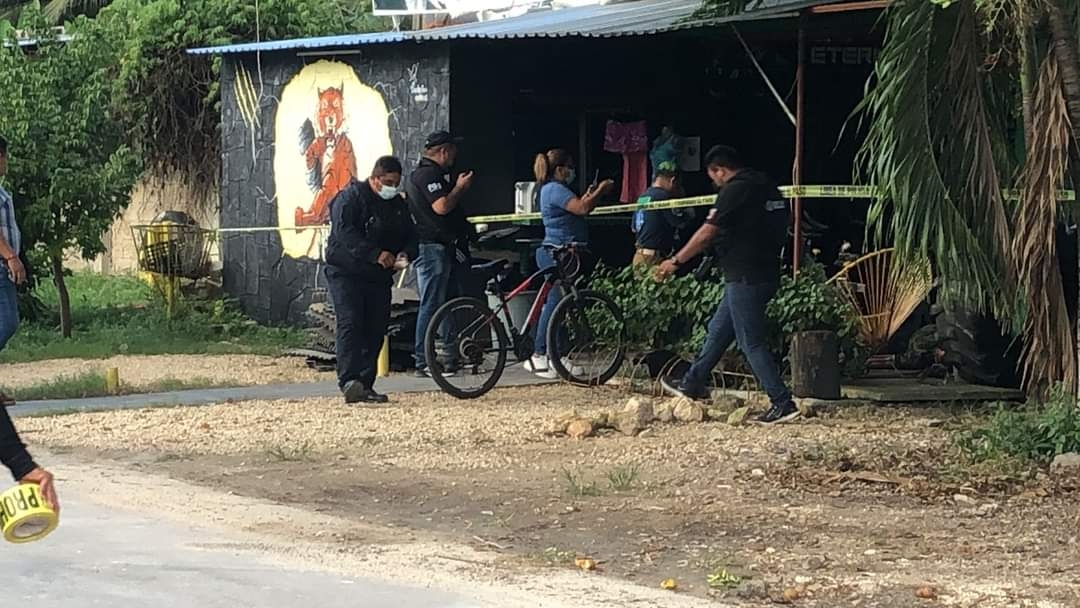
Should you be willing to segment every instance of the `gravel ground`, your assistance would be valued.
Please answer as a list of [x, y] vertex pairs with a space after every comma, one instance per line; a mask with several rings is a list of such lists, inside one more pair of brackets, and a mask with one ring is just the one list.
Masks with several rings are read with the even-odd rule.
[[[572, 571], [575, 554], [600, 559], [604, 578], [628, 580], [656, 589], [662, 579], [677, 578], [681, 593], [764, 608], [793, 593], [799, 605], [820, 608], [847, 606], [898, 608], [926, 605], [990, 608], [1063, 608], [1080, 605], [1080, 579], [1062, 573], [1080, 570], [1080, 546], [1073, 531], [1080, 518], [1074, 486], [1055, 487], [1053, 476], [1020, 483], [987, 481], [957, 458], [952, 433], [973, 423], [971, 411], [936, 408], [843, 407], [795, 424], [766, 428], [715, 423], [657, 426], [635, 438], [614, 434], [579, 441], [547, 435], [552, 420], [571, 408], [586, 416], [622, 406], [628, 396], [624, 390], [546, 386], [498, 390], [475, 401], [459, 401], [440, 394], [395, 395], [392, 407], [346, 407], [337, 399], [236, 403], [216, 406], [81, 414], [17, 421], [33, 448], [43, 445], [83, 462], [112, 457], [141, 471], [157, 471], [232, 494], [258, 498], [375, 527], [396, 537], [461, 542], [498, 555], [498, 575], [512, 576], [544, 567]], [[722, 571], [742, 580], [730, 588], [710, 588], [707, 577]], [[375, 536], [332, 533], [344, 549]], [[634, 603], [629, 595], [623, 605], [668, 606], [663, 603]], [[915, 597], [928, 589], [937, 602]], [[616, 488], [613, 480], [620, 471], [626, 483]]]
[[240, 454], [280, 447], [305, 450], [315, 455], [368, 445], [376, 445], [402, 459], [402, 465], [420, 468], [490, 468], [508, 462], [478, 461], [467, 451], [437, 448], [454, 446], [465, 447], [480, 445], [515, 446], [546, 440], [544, 430], [559, 413], [575, 407], [580, 413], [598, 413], [611, 405], [596, 396], [613, 392], [562, 388], [529, 387], [500, 391], [481, 401], [461, 401], [440, 393], [393, 395], [394, 407], [380, 408], [346, 407], [339, 398], [296, 401], [257, 401], [192, 408], [145, 409], [68, 415], [58, 418], [25, 419], [19, 426], [49, 445], [138, 452], [165, 451], [176, 454]]
[[249, 355], [157, 355], [153, 356], [119, 356], [102, 360], [60, 359], [28, 363], [0, 364], [0, 384], [13, 389], [30, 386], [63, 377], [104, 370], [111, 367], [118, 368], [121, 382], [133, 387], [144, 387], [166, 379], [193, 380], [204, 380], [241, 386], [281, 383], [309, 382], [330, 379], [332, 374], [316, 372], [305, 366], [303, 359]]

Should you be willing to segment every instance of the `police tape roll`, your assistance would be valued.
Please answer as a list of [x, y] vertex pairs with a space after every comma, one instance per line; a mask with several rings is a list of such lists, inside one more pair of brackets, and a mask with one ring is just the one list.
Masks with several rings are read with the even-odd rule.
[[20, 484], [0, 494], [0, 526], [5, 540], [14, 543], [23, 543], [32, 542], [43, 538], [55, 530], [59, 523], [59, 518], [55, 511], [47, 505], [37, 484]]

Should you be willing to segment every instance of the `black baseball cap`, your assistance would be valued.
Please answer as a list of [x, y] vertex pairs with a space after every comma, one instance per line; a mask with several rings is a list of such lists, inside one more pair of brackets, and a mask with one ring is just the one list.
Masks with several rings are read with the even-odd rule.
[[428, 149], [447, 144], [456, 144], [461, 142], [462, 138], [453, 136], [447, 131], [437, 131], [428, 135], [425, 142], [425, 149]]

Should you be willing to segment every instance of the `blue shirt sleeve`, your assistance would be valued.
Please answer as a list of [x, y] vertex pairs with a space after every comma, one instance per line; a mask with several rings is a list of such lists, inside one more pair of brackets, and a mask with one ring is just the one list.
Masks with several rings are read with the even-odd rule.
[[575, 197], [574, 193], [562, 183], [554, 182], [550, 182], [543, 187], [541, 194], [541, 207], [547, 206], [566, 211], [567, 203]]

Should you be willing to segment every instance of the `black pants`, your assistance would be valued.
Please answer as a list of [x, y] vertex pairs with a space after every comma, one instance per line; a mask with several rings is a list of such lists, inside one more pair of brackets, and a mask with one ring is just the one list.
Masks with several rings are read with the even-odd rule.
[[327, 267], [325, 272], [336, 315], [336, 333], [335, 344], [339, 387], [343, 388], [348, 382], [357, 381], [370, 390], [373, 386], [376, 376], [378, 358], [389, 322], [391, 303], [391, 285], [362, 280], [355, 276], [341, 273], [332, 267]]

